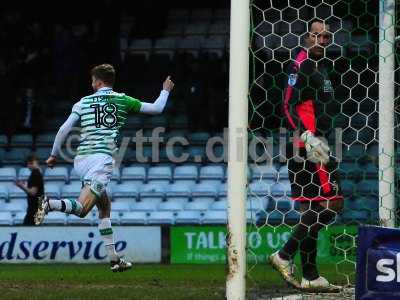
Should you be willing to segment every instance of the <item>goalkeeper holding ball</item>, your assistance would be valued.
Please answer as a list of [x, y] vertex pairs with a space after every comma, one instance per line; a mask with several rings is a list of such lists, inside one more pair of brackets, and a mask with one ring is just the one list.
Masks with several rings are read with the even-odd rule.
[[[291, 184], [292, 199], [299, 202], [301, 217], [299, 223], [286, 243], [280, 250], [269, 257], [270, 263], [283, 277], [292, 286], [308, 291], [320, 292], [327, 291], [338, 291], [339, 287], [332, 285], [323, 277], [319, 275], [316, 262], [318, 233], [320, 229], [334, 221], [336, 214], [343, 209], [343, 197], [340, 191], [336, 160], [330, 156], [330, 148], [324, 141], [323, 136], [327, 137], [333, 126], [331, 117], [332, 113], [330, 106], [333, 102], [333, 89], [329, 76], [329, 60], [324, 58], [325, 47], [329, 45], [331, 37], [328, 24], [319, 19], [314, 19], [308, 23], [308, 31], [304, 39], [304, 45], [296, 55], [294, 63], [290, 66], [288, 79], [283, 101], [284, 116], [291, 130], [298, 132], [297, 138], [294, 137], [292, 150], [287, 154], [288, 162], [289, 177]], [[300, 284], [295, 277], [293, 260], [298, 250], [300, 252], [303, 277]]]

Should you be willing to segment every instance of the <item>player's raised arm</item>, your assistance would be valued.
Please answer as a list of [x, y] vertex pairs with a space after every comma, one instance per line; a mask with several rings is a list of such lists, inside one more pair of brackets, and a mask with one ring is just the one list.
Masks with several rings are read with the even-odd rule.
[[158, 114], [162, 113], [164, 109], [168, 99], [169, 94], [172, 90], [174, 88], [174, 84], [172, 80], [171, 81], [170, 76], [169, 75], [163, 83], [163, 89], [160, 94], [158, 98], [152, 103], [142, 102], [140, 108], [139, 112], [141, 113], [150, 114]]
[[46, 160], [46, 164], [50, 167], [53, 167], [56, 163], [56, 159], [59, 153], [61, 147], [65, 139], [71, 130], [78, 121], [79, 121], [80, 117], [79, 107], [78, 103], [76, 104], [75, 104], [69, 117], [68, 118], [59, 129], [55, 138], [53, 146], [50, 157]]

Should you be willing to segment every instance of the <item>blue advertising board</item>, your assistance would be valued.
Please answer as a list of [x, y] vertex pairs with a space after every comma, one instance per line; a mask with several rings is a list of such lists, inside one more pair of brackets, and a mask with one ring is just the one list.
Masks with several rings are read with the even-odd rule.
[[365, 225], [359, 226], [358, 235], [357, 260], [356, 300], [378, 300], [382, 299], [389, 300], [400, 300], [400, 229], [396, 229]]

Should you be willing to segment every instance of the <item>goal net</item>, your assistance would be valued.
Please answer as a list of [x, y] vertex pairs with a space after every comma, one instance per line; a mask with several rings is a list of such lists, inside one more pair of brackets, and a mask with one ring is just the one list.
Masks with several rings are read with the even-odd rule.
[[[265, 264], [268, 256], [282, 247], [299, 223], [301, 214], [299, 201], [292, 201], [290, 175], [299, 185], [299, 190], [308, 190], [302, 183], [303, 176], [319, 176], [318, 171], [298, 170], [288, 167], [288, 161], [294, 157], [288, 155], [288, 150], [298, 138], [296, 131], [288, 129], [285, 109], [288, 101], [286, 88], [298, 79], [290, 77], [290, 66], [295, 64], [299, 49], [306, 47], [305, 40], [310, 31], [310, 21], [317, 18], [327, 24], [330, 41], [325, 49], [323, 58], [329, 80], [323, 80], [323, 86], [316, 87], [311, 83], [304, 85], [302, 89], [316, 89], [312, 93], [318, 94], [320, 89], [330, 90], [332, 97], [328, 99], [316, 99], [322, 109], [315, 113], [317, 123], [330, 124], [324, 135], [336, 162], [340, 180], [337, 185], [344, 197], [344, 210], [319, 231], [317, 261], [320, 273], [334, 283], [351, 286], [355, 281], [355, 259], [357, 236], [357, 224], [368, 224], [394, 226], [397, 217], [396, 204], [398, 200], [398, 166], [399, 116], [399, 77], [398, 70], [399, 56], [394, 52], [396, 48], [394, 34], [397, 25], [393, 7], [385, 7], [392, 10], [385, 14], [378, 12], [388, 1], [350, 0], [341, 1], [331, 0], [297, 0], [252, 0], [250, 4], [251, 20], [249, 110], [249, 138], [248, 185], [246, 210], [248, 223], [247, 248], [247, 274], [251, 281], [260, 284], [253, 275], [258, 266]], [[298, 253], [294, 261], [300, 267], [300, 259]], [[296, 277], [301, 280], [301, 272]]]

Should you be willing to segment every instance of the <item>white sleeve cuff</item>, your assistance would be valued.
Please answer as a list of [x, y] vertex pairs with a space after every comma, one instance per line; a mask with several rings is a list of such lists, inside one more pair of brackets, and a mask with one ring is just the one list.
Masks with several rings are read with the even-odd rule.
[[159, 96], [154, 103], [141, 102], [143, 103], [142, 104], [140, 110], [141, 113], [154, 114], [161, 114], [164, 109], [168, 99], [169, 93], [168, 91], [164, 90], [162, 90]]

